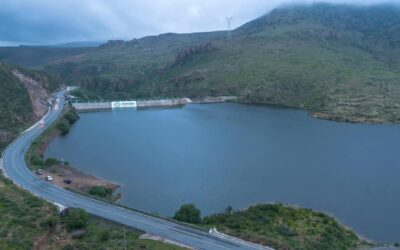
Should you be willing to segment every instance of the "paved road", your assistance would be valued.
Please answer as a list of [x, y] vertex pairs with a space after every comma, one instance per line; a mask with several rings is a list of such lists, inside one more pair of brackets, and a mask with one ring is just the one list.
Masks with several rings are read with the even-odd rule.
[[[40, 179], [29, 170], [24, 160], [27, 150], [36, 137], [40, 135], [44, 129], [38, 123], [25, 132], [4, 151], [3, 157], [5, 174], [18, 185], [38, 196], [43, 198], [51, 202], [57, 203], [67, 207], [77, 207], [82, 208], [94, 215], [132, 227], [142, 230], [151, 234], [157, 235], [197, 249], [270, 249], [244, 241], [232, 239], [226, 239], [191, 228], [140, 213], [129, 210], [107, 203], [103, 202], [62, 189]], [[44, 119], [46, 126], [47, 126], [56, 120], [64, 105], [62, 98], [64, 92], [59, 92], [54, 95], [60, 99], [58, 110], [51, 109]]]

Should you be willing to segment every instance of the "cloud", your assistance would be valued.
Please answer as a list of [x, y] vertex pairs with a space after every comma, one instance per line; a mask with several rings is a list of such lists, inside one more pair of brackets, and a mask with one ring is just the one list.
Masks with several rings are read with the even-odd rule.
[[[83, 0], [1, 0], [0, 17], [0, 43], [50, 44], [77, 41], [95, 41], [113, 39], [129, 39], [167, 32], [193, 32], [225, 29], [226, 25], [225, 16], [234, 16], [232, 26], [236, 27], [261, 15], [282, 4], [303, 2], [309, 3], [314, 1], [307, 0], [198, 0]], [[343, 3], [368, 4], [379, 3], [381, 0], [331, 0], [328, 2]]]

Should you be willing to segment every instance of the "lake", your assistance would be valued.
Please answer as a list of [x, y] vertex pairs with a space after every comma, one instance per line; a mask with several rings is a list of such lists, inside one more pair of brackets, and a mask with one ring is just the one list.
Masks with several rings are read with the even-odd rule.
[[222, 211], [229, 205], [236, 209], [241, 209], [260, 202], [279, 202], [293, 204], [326, 212], [367, 238], [382, 241], [400, 241], [400, 125], [351, 124], [313, 119], [305, 111], [261, 106], [222, 103], [218, 104], [193, 104], [173, 109], [121, 110], [80, 114], [81, 118], [72, 128], [68, 136], [55, 138], [46, 151], [46, 157], [64, 158], [81, 171], [121, 184], [122, 204], [171, 217], [183, 203], [193, 203], [201, 209], [203, 215]]

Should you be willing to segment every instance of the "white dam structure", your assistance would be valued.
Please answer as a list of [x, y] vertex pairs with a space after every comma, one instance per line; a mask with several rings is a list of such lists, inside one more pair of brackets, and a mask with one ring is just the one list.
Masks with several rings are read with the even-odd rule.
[[111, 103], [111, 107], [112, 109], [117, 108], [137, 108], [137, 101], [114, 101], [112, 102]]
[[193, 102], [188, 98], [178, 98], [174, 99], [166, 99], [144, 100], [134, 100], [114, 101], [104, 102], [106, 101], [94, 102], [81, 102], [71, 103], [73, 107], [79, 111], [101, 110], [106, 109], [112, 109], [131, 108], [135, 109], [139, 108], [162, 107], [167, 107], [180, 106], [188, 104]]

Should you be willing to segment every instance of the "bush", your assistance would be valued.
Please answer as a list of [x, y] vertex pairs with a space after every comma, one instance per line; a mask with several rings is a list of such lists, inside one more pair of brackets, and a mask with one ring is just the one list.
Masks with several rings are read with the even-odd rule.
[[201, 222], [201, 213], [200, 209], [196, 208], [197, 207], [193, 204], [184, 204], [186, 205], [182, 205], [180, 209], [176, 212], [174, 217], [173, 218], [179, 221], [197, 224]]
[[107, 197], [112, 195], [113, 191], [112, 189], [101, 186], [92, 186], [88, 192], [89, 194], [103, 198]]
[[60, 134], [65, 135], [69, 133], [70, 129], [70, 125], [68, 121], [64, 119], [62, 119], [57, 123], [56, 128], [62, 133]]
[[59, 223], [59, 218], [55, 216], [52, 216], [50, 217], [42, 224], [44, 227], [53, 228]]
[[48, 158], [47, 160], [46, 158], [45, 165], [47, 167], [48, 167], [59, 164], [59, 160], [58, 160], [54, 158]]
[[30, 159], [31, 164], [32, 164], [36, 166], [44, 166], [44, 161], [39, 157], [35, 155], [32, 155]]
[[89, 215], [85, 210], [78, 208], [69, 208], [67, 212], [65, 218], [64, 216], [63, 221], [68, 229], [71, 230], [84, 228], [87, 224], [89, 219]]
[[107, 231], [105, 230], [101, 232], [100, 235], [100, 241], [103, 241], [104, 242], [109, 240], [110, 238], [110, 233]]
[[76, 112], [77, 111], [71, 111], [73, 110], [66, 112], [64, 116], [65, 119], [68, 120], [69, 123], [72, 124], [76, 122], [80, 118]]
[[74, 250], [74, 247], [70, 244], [69, 244], [65, 246], [64, 245], [63, 250]]

